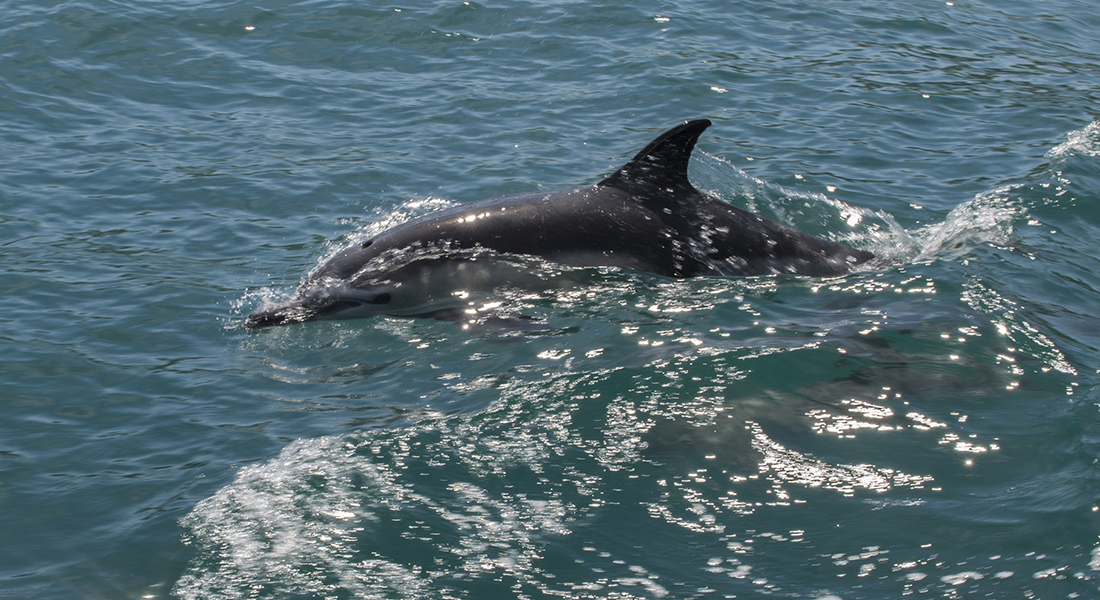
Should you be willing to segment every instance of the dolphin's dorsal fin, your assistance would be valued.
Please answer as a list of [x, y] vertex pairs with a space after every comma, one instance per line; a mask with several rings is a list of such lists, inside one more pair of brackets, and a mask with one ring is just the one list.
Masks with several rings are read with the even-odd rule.
[[685, 122], [664, 133], [649, 144], [626, 164], [598, 184], [614, 187], [633, 193], [643, 192], [654, 188], [675, 190], [694, 189], [687, 176], [688, 165], [691, 154], [698, 138], [712, 124], [707, 118]]

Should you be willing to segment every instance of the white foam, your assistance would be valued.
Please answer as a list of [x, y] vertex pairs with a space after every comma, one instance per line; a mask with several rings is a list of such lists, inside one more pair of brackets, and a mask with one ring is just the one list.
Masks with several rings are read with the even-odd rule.
[[1066, 141], [1054, 147], [1045, 154], [1048, 159], [1062, 159], [1071, 155], [1082, 155], [1091, 157], [1100, 156], [1100, 121], [1094, 121], [1082, 129], [1069, 132]]

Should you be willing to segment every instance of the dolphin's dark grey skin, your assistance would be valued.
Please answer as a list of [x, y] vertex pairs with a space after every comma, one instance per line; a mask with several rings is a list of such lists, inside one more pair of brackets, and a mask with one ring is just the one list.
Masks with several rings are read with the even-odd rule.
[[471, 288], [484, 290], [500, 284], [522, 282], [524, 269], [520, 262], [503, 258], [523, 254], [570, 266], [607, 266], [644, 271], [668, 277], [682, 278], [703, 275], [744, 276], [771, 274], [837, 276], [874, 257], [871, 253], [813, 237], [723, 202], [696, 190], [687, 177], [688, 163], [697, 139], [711, 123], [706, 119], [687, 121], [662, 134], [622, 167], [596, 185], [567, 191], [541, 192], [490, 199], [435, 212], [394, 227], [361, 244], [345, 249], [311, 274], [288, 303], [252, 313], [242, 325], [249, 329], [320, 319], [346, 319], [381, 314], [404, 316], [433, 316], [456, 307], [454, 297]]

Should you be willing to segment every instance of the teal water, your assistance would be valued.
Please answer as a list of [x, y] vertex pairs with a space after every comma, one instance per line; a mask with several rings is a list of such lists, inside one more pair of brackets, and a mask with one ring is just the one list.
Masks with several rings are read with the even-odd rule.
[[[940, 597], [1087, 598], [1100, 596], [1100, 329], [1094, 316], [1100, 293], [1100, 10], [1090, 2], [600, 2], [379, 4], [352, 2], [84, 2], [7, 3], [0, 21], [0, 371], [0, 597], [21, 598], [864, 598]], [[483, 197], [592, 184], [679, 120], [712, 118], [690, 169], [695, 183], [726, 201], [885, 257], [875, 269], [832, 280], [777, 278], [672, 280], [613, 269], [564, 272], [582, 285], [538, 293], [502, 290], [501, 299], [551, 328], [498, 339], [437, 321], [382, 318], [245, 332], [238, 323], [253, 307], [290, 292], [308, 271], [363, 230]]]

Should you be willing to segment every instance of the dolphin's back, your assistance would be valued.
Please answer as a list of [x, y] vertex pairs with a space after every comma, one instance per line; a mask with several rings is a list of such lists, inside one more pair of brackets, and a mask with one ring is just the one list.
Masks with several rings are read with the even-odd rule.
[[483, 248], [502, 253], [536, 256], [570, 266], [611, 266], [645, 271], [670, 277], [705, 275], [745, 276], [778, 273], [817, 276], [840, 275], [873, 256], [869, 253], [811, 236], [708, 196], [692, 186], [686, 170], [697, 139], [710, 124], [709, 120], [688, 121], [658, 137], [621, 168], [594, 186], [566, 191], [530, 193], [489, 199], [439, 211], [389, 229], [358, 248], [350, 248], [321, 268], [313, 277], [346, 278], [372, 258], [409, 249], [456, 249]]

